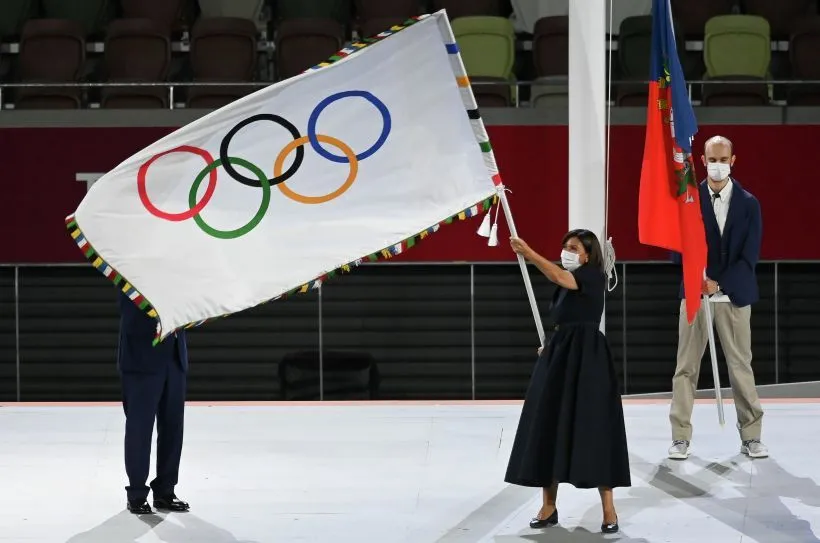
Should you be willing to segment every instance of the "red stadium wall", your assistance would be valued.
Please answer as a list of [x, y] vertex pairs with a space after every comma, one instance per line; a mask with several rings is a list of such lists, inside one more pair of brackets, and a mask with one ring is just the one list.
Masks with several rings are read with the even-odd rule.
[[[2, 207], [7, 219], [10, 213], [12, 228], [0, 250], [0, 263], [57, 263], [82, 261], [81, 255], [65, 233], [63, 218], [75, 210], [85, 193], [87, 184], [75, 180], [78, 173], [104, 172], [172, 130], [166, 128], [29, 128], [0, 130], [0, 149], [5, 162], [0, 177], [3, 187]], [[779, 125], [765, 126], [736, 125], [728, 126], [701, 126], [703, 138], [719, 133], [733, 140], [738, 157], [734, 173], [740, 182], [758, 197], [762, 206], [764, 225], [762, 258], [769, 260], [820, 259], [820, 226], [816, 176], [812, 164], [820, 127]], [[510, 200], [520, 235], [547, 256], [558, 258], [560, 238], [567, 228], [568, 139], [566, 126], [491, 126], [489, 130], [502, 174], [511, 191]], [[666, 253], [639, 245], [637, 235], [637, 197], [644, 136], [643, 126], [614, 126], [612, 130], [609, 228], [619, 260], [666, 260]], [[512, 261], [506, 242], [507, 233], [501, 220], [500, 247], [490, 248], [474, 233], [479, 224], [479, 220], [450, 225], [400, 258], [406, 261]]]

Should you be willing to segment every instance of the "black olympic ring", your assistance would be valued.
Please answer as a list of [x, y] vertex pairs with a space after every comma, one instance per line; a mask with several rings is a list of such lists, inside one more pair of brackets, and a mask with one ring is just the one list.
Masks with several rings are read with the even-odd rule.
[[[298, 139], [302, 137], [295, 125], [280, 116], [272, 114], [258, 114], [245, 119], [233, 127], [224, 137], [221, 143], [219, 152], [222, 165], [225, 171], [235, 180], [247, 186], [261, 188], [263, 184], [257, 179], [244, 176], [236, 170], [230, 159], [228, 152], [229, 143], [239, 130], [252, 123], [258, 121], [266, 120], [277, 124], [288, 130], [294, 139]], [[293, 163], [284, 173], [269, 180], [270, 186], [278, 185], [288, 180], [296, 173], [304, 159], [304, 146], [296, 148], [296, 155]]]

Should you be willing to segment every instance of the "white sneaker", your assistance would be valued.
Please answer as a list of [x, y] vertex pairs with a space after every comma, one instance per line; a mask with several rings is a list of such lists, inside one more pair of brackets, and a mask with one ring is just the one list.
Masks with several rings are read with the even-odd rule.
[[746, 440], [742, 442], [741, 453], [753, 458], [765, 458], [769, 456], [768, 448], [758, 439], [752, 439], [750, 440]]
[[688, 458], [690, 454], [690, 442], [687, 440], [675, 440], [670, 448], [668, 452], [668, 457], [671, 459], [683, 460]]

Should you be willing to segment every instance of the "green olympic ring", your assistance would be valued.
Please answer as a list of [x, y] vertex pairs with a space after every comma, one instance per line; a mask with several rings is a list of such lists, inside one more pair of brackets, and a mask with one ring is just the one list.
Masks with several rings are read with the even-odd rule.
[[[383, 102], [367, 91], [346, 91], [335, 93], [321, 101], [310, 115], [307, 136], [301, 136], [294, 125], [280, 116], [271, 114], [258, 114], [245, 119], [233, 127], [222, 140], [219, 159], [215, 160], [206, 150], [187, 145], [182, 145], [155, 155], [141, 165], [137, 173], [137, 190], [140, 200], [147, 211], [156, 217], [169, 221], [178, 222], [193, 218], [197, 226], [205, 233], [216, 238], [226, 240], [239, 238], [249, 233], [259, 225], [267, 212], [271, 202], [271, 187], [277, 186], [286, 197], [303, 204], [321, 204], [335, 199], [348, 190], [357, 177], [358, 162], [371, 156], [384, 145], [391, 130], [392, 122], [389, 110]], [[382, 116], [384, 125], [378, 140], [367, 150], [357, 155], [346, 144], [335, 138], [315, 133], [319, 116], [331, 103], [350, 97], [364, 98], [378, 109]], [[148, 198], [146, 175], [151, 164], [162, 156], [179, 152], [190, 153], [201, 157], [207, 165], [197, 176], [189, 192], [189, 209], [181, 213], [172, 213], [158, 209]], [[217, 181], [216, 169], [222, 166], [230, 177], [244, 185], [262, 188], [263, 192], [259, 209], [247, 224], [232, 230], [220, 230], [207, 224], [200, 214], [215, 192]], [[274, 176], [271, 180], [256, 166], [246, 160], [227, 155], [229, 143], [239, 130], [252, 123], [263, 120], [270, 121], [287, 129], [294, 138], [280, 153], [274, 164]], [[286, 186], [285, 182], [297, 172], [304, 158], [304, 147], [308, 142], [320, 156], [336, 163], [349, 163], [350, 171], [345, 183], [338, 189], [323, 196], [307, 196], [297, 193]], [[287, 171], [281, 172], [285, 158], [295, 150], [296, 158]], [[325, 150], [320, 143], [330, 144], [340, 149], [344, 156], [337, 156]], [[241, 166], [259, 178], [245, 177], [236, 172], [234, 165]], [[199, 202], [196, 195], [207, 177], [207, 183]]]
[[[227, 157], [230, 164], [241, 166], [256, 175], [261, 185], [262, 191], [262, 200], [258, 210], [251, 220], [246, 224], [233, 230], [218, 230], [207, 224], [198, 212], [192, 216], [197, 225], [206, 233], [216, 238], [223, 239], [235, 239], [248, 233], [256, 227], [264, 217], [270, 204], [271, 196], [270, 182], [264, 172], [251, 162], [237, 157]], [[222, 165], [222, 159], [216, 159], [205, 167], [196, 178], [189, 193], [189, 205], [192, 211], [197, 204], [197, 193], [200, 186], [210, 172]]]

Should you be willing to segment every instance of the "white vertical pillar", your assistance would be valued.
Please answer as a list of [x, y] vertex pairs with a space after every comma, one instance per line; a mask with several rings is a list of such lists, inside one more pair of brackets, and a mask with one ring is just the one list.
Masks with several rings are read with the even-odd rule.
[[[606, 15], [609, 0], [570, 0], [569, 5], [569, 229], [583, 228], [596, 232], [603, 247], [605, 226], [606, 162]], [[603, 331], [604, 324], [602, 315], [601, 327]]]

